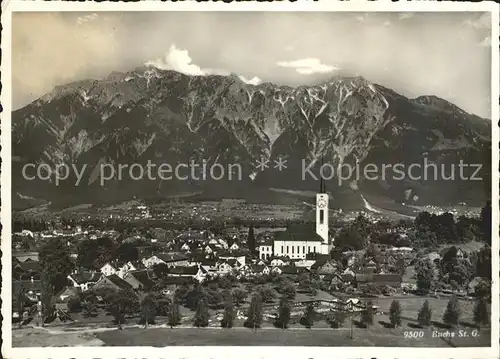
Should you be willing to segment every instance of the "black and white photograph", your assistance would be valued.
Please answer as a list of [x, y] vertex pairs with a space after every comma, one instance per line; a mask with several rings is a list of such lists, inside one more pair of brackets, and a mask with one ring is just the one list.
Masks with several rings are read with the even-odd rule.
[[498, 6], [494, 4], [428, 4], [411, 5], [296, 4], [135, 3], [76, 3], [59, 8], [57, 3], [25, 4], [10, 2], [3, 16], [2, 103], [2, 300], [4, 355], [17, 358], [16, 349], [55, 351], [64, 347], [74, 354], [148, 355], [142, 348], [168, 348], [181, 356], [180, 348], [219, 348], [261, 355], [286, 350], [311, 357], [332, 347], [370, 356], [375, 346], [409, 358], [425, 348], [427, 355], [495, 357], [499, 347], [498, 144]]

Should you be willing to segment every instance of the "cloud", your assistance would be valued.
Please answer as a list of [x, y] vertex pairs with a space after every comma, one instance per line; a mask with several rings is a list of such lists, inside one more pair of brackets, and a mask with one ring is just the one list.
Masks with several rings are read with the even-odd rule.
[[366, 18], [366, 15], [364, 14], [359, 15], [355, 16], [355, 19], [361, 22], [364, 22]]
[[[12, 15], [12, 64], [13, 96], [14, 106], [27, 103], [52, 90], [54, 86], [69, 82], [91, 77], [99, 77], [105, 74], [96, 71], [96, 63], [105, 64], [111, 68], [118, 67], [118, 56], [120, 44], [114, 31], [109, 30], [118, 25], [112, 20], [106, 23], [97, 21], [90, 26], [84, 26], [78, 25], [75, 18], [68, 19], [64, 12], [18, 12]], [[33, 31], [33, 29], [42, 29], [42, 31]]]
[[390, 26], [391, 24], [391, 22], [387, 20], [383, 23], [383, 26]]
[[245, 77], [241, 75], [239, 76], [238, 76], [240, 80], [247, 84], [254, 85], [258, 85], [263, 82], [262, 81], [261, 79], [255, 76], [253, 78], [249, 79], [245, 78]]
[[88, 22], [96, 20], [99, 16], [97, 15], [99, 14], [93, 13], [92, 14], [81, 16], [77, 18], [77, 22], [80, 26], [81, 25]]
[[333, 66], [322, 64], [320, 60], [316, 58], [306, 58], [293, 61], [281, 61], [277, 63], [278, 66], [288, 68], [294, 68], [298, 74], [309, 75], [317, 73], [327, 73], [335, 71], [340, 69], [340, 68]]
[[175, 44], [172, 44], [164, 57], [149, 61], [145, 63], [148, 66], [153, 66], [163, 70], [172, 70], [183, 73], [187, 75], [206, 75], [207, 72], [197, 65], [192, 63], [192, 59], [189, 55], [187, 50], [178, 49]]
[[414, 13], [406, 12], [405, 13], [401, 13], [399, 16], [399, 20], [405, 20], [413, 17], [414, 15]]
[[465, 26], [469, 26], [475, 29], [490, 29], [491, 27], [491, 20], [490, 15], [489, 13], [485, 13], [478, 16], [473, 17], [475, 18], [465, 20], [462, 25]]
[[488, 36], [483, 39], [483, 40], [479, 45], [479, 46], [484, 47], [491, 47], [491, 38], [492, 37]]
[[292, 45], [289, 45], [285, 47], [285, 50], [288, 51], [292, 51], [296, 48]]
[[153, 66], [159, 69], [176, 71], [188, 75], [196, 76], [213, 75], [223, 75], [225, 76], [231, 74], [227, 70], [208, 68], [203, 68], [193, 63], [191, 58], [189, 55], [188, 50], [177, 48], [175, 44], [172, 44], [165, 56], [149, 61], [144, 64], [147, 66]]

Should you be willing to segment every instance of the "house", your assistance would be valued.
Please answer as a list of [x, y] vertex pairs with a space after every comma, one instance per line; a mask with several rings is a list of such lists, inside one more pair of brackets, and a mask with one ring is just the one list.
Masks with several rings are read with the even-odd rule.
[[124, 275], [123, 280], [130, 284], [133, 289], [148, 290], [154, 286], [155, 282], [151, 279], [150, 274], [148, 270], [134, 270], [128, 272]]
[[55, 300], [58, 302], [67, 302], [68, 299], [72, 297], [78, 296], [81, 292], [80, 288], [78, 287], [72, 287], [66, 286], [68, 287], [63, 288], [60, 292], [55, 295]]
[[29, 260], [25, 260], [27, 261], [13, 263], [12, 276], [14, 278], [22, 280], [23, 279], [40, 278], [41, 272], [41, 267], [40, 262]]
[[269, 259], [273, 256], [273, 241], [272, 239], [268, 239], [263, 242], [263, 243], [259, 245], [258, 250], [260, 259], [268, 260]]
[[441, 255], [436, 252], [432, 252], [426, 255], [427, 260], [428, 258], [431, 262], [435, 263], [441, 259]]
[[318, 260], [311, 267], [311, 271], [313, 271], [317, 273], [317, 274], [324, 275], [333, 274], [337, 272], [337, 267], [336, 263], [332, 261]]
[[168, 275], [172, 277], [186, 277], [193, 278], [200, 282], [202, 282], [206, 277], [208, 273], [209, 272], [202, 267], [185, 266], [187, 267], [172, 267], [170, 270]]
[[456, 250], [456, 258], [459, 259], [463, 259], [464, 257], [464, 251], [461, 249], [454, 246], [450, 246], [452, 247], [445, 248], [441, 250], [439, 254], [440, 254], [441, 258], [443, 258], [448, 255], [452, 255], [453, 254], [452, 251], [455, 250]]
[[217, 248], [213, 245], [211, 245], [209, 244], [205, 246], [204, 251], [207, 254], [215, 254], [217, 252]]
[[294, 265], [297, 267], [305, 268], [309, 270], [311, 270], [313, 266], [318, 261], [312, 260], [303, 259], [295, 262]]
[[87, 291], [100, 280], [103, 275], [103, 272], [89, 271], [82, 271], [80, 272], [76, 272], [68, 275], [67, 278], [72, 285], [73, 288], [78, 288], [82, 291]]
[[285, 265], [285, 261], [283, 259], [279, 258], [275, 258], [271, 260], [270, 266], [273, 267], [280, 267]]
[[220, 263], [217, 265], [217, 273], [221, 275], [223, 275], [228, 274], [233, 272], [233, 269], [237, 262], [235, 259], [231, 259]]
[[109, 276], [117, 273], [117, 269], [112, 265], [109, 263], [107, 263], [101, 267], [100, 270], [103, 275], [104, 273], [104, 276]]
[[116, 273], [120, 278], [124, 278], [125, 274], [129, 272], [130, 271], [134, 271], [139, 269], [130, 261], [126, 263], [121, 267], [119, 268], [118, 273]]
[[274, 274], [280, 274], [285, 275], [290, 277], [294, 277], [301, 273], [307, 272], [307, 269], [304, 268], [287, 265], [279, 267], [273, 267], [270, 272]]
[[175, 292], [178, 287], [185, 285], [190, 285], [194, 282], [193, 278], [187, 277], [166, 277], [161, 280], [162, 288], [161, 292], [162, 294], [172, 296]]
[[127, 282], [115, 274], [113, 274], [109, 276], [103, 276], [94, 286], [94, 288], [107, 288], [115, 290], [130, 290], [134, 287]]
[[329, 288], [331, 290], [339, 290], [344, 284], [345, 283], [341, 275], [336, 274], [335, 276], [334, 274], [332, 279], [331, 277]]
[[369, 285], [375, 285], [379, 287], [387, 286], [394, 287], [401, 287], [402, 281], [402, 276], [398, 274], [356, 274], [355, 279], [358, 288], [363, 288]]
[[16, 258], [19, 262], [34, 261], [39, 261], [38, 252], [13, 252], [12, 255], [13, 258]]
[[189, 264], [187, 256], [182, 253], [176, 252], [172, 252], [168, 253], [159, 253], [152, 256], [148, 258], [143, 260], [143, 264], [148, 268], [161, 263], [165, 264], [169, 267], [178, 266], [186, 266]]
[[479, 277], [475, 277], [468, 283], [467, 288], [467, 293], [470, 295], [474, 295], [476, 294], [476, 290], [478, 287], [479, 286], [483, 284], [487, 284], [487, 283], [483, 278]]
[[219, 239], [219, 244], [222, 248], [227, 250], [229, 247], [229, 246], [228, 242], [223, 239]]
[[190, 246], [186, 243], [185, 243], [181, 246], [181, 250], [186, 252], [191, 251], [191, 250]]
[[12, 297], [13, 299], [18, 296], [19, 293], [23, 294], [28, 300], [34, 303], [38, 301], [41, 296], [42, 288], [42, 284], [40, 280], [33, 280], [35, 279], [27, 280], [18, 280], [12, 279]]
[[229, 250], [234, 251], [236, 251], [240, 249], [240, 248], [236, 242], [234, 242], [229, 248]]
[[258, 265], [251, 264], [249, 267], [252, 274], [257, 275], [266, 275], [270, 274], [270, 268], [265, 265]]
[[236, 262], [235, 261], [235, 266], [238, 267], [246, 264], [246, 258], [244, 254], [240, 253], [232, 253], [234, 254], [228, 253], [222, 253], [218, 255], [218, 258], [221, 260], [226, 260], [224, 261], [233, 260], [233, 258]]

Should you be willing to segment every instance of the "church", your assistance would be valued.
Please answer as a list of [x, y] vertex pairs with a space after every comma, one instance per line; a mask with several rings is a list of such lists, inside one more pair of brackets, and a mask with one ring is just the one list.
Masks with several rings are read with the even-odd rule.
[[329, 197], [326, 191], [323, 179], [321, 179], [320, 190], [316, 195], [316, 224], [295, 224], [288, 227], [286, 231], [278, 232], [272, 243], [272, 249], [270, 244], [259, 246], [259, 257], [266, 260], [272, 256], [279, 257], [288, 257], [291, 259], [305, 259], [308, 254], [312, 253], [325, 254], [329, 254], [332, 248], [333, 239], [330, 241], [329, 232]]

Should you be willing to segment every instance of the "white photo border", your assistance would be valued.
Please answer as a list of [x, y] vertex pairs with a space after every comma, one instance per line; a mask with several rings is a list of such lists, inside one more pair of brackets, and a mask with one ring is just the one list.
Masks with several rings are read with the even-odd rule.
[[[272, 3], [248, 2], [178, 2], [174, 3], [147, 1], [130, 3], [124, 2], [81, 2], [7, 1], [2, 3], [2, 55], [1, 69], [3, 89], [1, 96], [3, 111], [1, 115], [1, 204], [2, 294], [2, 356], [13, 359], [36, 358], [194, 358], [198, 359], [223, 357], [232, 358], [276, 358], [286, 354], [288, 358], [312, 358], [316, 359], [337, 357], [354, 358], [457, 358], [477, 358], [481, 359], [498, 358], [499, 348], [499, 225], [499, 132], [498, 121], [500, 117], [499, 106], [499, 5], [492, 2], [473, 3], [441, 2], [347, 2], [322, 0], [317, 2], [293, 2], [284, 1]], [[492, 23], [491, 80], [492, 100], [492, 215], [492, 272], [491, 347], [453, 348], [377, 347], [311, 347], [254, 346], [250, 347], [222, 346], [195, 347], [177, 346], [162, 348], [142, 347], [52, 347], [12, 348], [11, 267], [11, 115], [11, 87], [12, 83], [11, 60], [12, 12], [54, 12], [59, 11], [67, 12], [150, 11], [286, 11], [299, 12], [307, 11], [368, 12], [490, 12]]]

